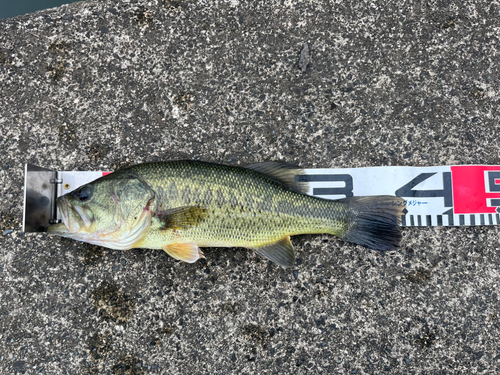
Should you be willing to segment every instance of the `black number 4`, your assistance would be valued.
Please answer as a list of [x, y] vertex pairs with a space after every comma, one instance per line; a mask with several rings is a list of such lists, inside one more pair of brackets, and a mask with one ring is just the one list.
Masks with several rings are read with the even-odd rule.
[[413, 190], [413, 188], [434, 175], [438, 172], [433, 173], [422, 173], [400, 188], [396, 190], [395, 195], [399, 197], [408, 198], [419, 198], [442, 197], [444, 198], [444, 207], [453, 207], [452, 181], [451, 176], [451, 172], [443, 172], [443, 190]]

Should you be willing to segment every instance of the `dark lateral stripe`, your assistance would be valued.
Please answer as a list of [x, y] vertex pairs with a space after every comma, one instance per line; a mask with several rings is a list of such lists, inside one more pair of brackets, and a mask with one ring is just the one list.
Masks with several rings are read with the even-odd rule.
[[460, 225], [465, 225], [465, 220], [464, 215], [459, 215], [459, 221]]
[[422, 226], [421, 215], [417, 215], [418, 225], [418, 226]]
[[489, 225], [492, 225], [493, 223], [493, 219], [492, 214], [488, 214], [488, 221]]
[[470, 218], [470, 225], [475, 225], [475, 215], [472, 215], [471, 213]]
[[485, 219], [484, 214], [480, 214], [480, 225], [485, 225]]
[[426, 215], [426, 225], [428, 226], [432, 226], [432, 222], [431, 215]]
[[500, 224], [500, 214], [495, 214], [496, 220], [496, 224]]
[[402, 215], [401, 218], [401, 224], [402, 226], [406, 226], [407, 225], [406, 222], [406, 215]]
[[442, 226], [443, 225], [442, 216], [443, 215], [437, 215], [437, 224], [438, 226]]
[[414, 216], [412, 215], [410, 215], [410, 225], [413, 226], [415, 225], [414, 218]]

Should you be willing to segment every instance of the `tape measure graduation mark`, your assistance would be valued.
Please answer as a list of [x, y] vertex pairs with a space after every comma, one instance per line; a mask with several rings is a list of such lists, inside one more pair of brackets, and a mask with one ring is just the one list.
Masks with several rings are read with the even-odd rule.
[[309, 194], [330, 199], [336, 199], [353, 196], [395, 195], [406, 199], [408, 213], [402, 217], [402, 226], [455, 226], [500, 225], [500, 166], [472, 165], [462, 165], [460, 166], [411, 167], [376, 167], [341, 169], [307, 169], [304, 175], [297, 176], [299, 181], [309, 182], [310, 188]]

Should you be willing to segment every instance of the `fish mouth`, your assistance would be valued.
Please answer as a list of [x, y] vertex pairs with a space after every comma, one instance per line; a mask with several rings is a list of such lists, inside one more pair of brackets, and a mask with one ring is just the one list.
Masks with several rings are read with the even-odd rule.
[[72, 204], [64, 196], [57, 199], [57, 206], [62, 219], [62, 223], [49, 226], [48, 231], [49, 233], [63, 236], [67, 236], [78, 233], [83, 231], [87, 231], [92, 223], [93, 215], [91, 211], [82, 207], [76, 206]]

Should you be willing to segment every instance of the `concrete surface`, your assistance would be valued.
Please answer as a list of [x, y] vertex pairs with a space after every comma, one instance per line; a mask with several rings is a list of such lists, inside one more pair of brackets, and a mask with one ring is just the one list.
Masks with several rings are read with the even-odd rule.
[[[285, 271], [241, 249], [208, 249], [206, 263], [181, 264], [157, 250], [112, 251], [46, 235], [21, 233], [24, 162], [65, 170], [110, 170], [127, 164], [156, 160], [186, 158], [245, 165], [266, 160], [283, 160], [309, 167], [355, 167], [381, 165], [499, 164], [500, 6], [498, 1], [238, 1], [167, 0], [163, 1], [87, 1], [0, 22], [0, 186], [1, 230], [14, 229], [0, 238], [0, 369], [1, 374], [271, 374], [280, 373], [309, 374], [490, 374], [500, 372], [499, 227], [404, 229], [404, 244], [399, 251], [382, 254], [346, 244], [329, 236], [303, 236], [292, 239], [299, 253], [296, 270]], [[303, 45], [308, 43], [309, 61], [298, 66]]]

